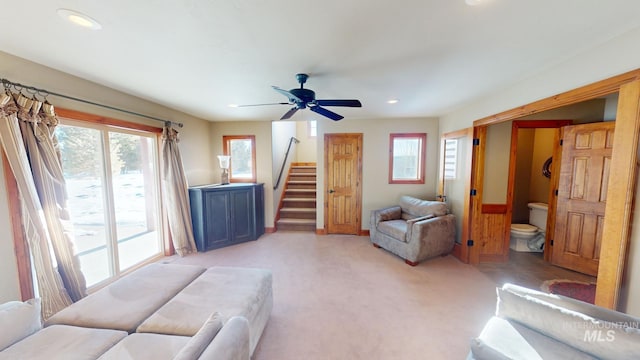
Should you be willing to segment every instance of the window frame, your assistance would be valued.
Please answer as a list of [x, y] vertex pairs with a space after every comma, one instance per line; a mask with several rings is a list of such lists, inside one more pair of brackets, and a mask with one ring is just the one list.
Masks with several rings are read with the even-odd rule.
[[[388, 184], [424, 184], [425, 182], [426, 149], [426, 143], [427, 133], [391, 133], [389, 139], [389, 165]], [[395, 179], [393, 174], [394, 164], [394, 141], [397, 139], [418, 139], [420, 142], [419, 154], [417, 163], [418, 169], [417, 173], [418, 177], [415, 179]]]
[[[458, 141], [460, 141], [457, 138], [453, 139], [444, 139], [443, 154], [443, 178], [446, 180], [454, 180], [458, 178], [458, 155], [459, 157], [458, 148]], [[449, 157], [448, 154], [448, 150], [452, 150], [453, 156]], [[448, 143], [455, 144], [454, 146], [448, 146]]]
[[307, 121], [307, 137], [310, 138], [317, 138], [317, 120], [311, 120]]
[[233, 176], [232, 166], [233, 160], [232, 156], [230, 160], [229, 173], [229, 183], [257, 183], [256, 156], [256, 146], [255, 135], [223, 135], [223, 155], [231, 156], [231, 141], [236, 140], [249, 140], [251, 144], [251, 171], [252, 175], [251, 178], [238, 178]]

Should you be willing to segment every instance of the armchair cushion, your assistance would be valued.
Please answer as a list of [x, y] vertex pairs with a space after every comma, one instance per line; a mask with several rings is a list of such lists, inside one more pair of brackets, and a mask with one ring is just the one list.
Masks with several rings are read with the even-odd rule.
[[407, 221], [403, 220], [390, 220], [388, 221], [383, 221], [378, 224], [378, 231], [379, 231], [400, 241], [407, 242], [407, 231], [408, 225]]
[[402, 210], [402, 217], [406, 220], [418, 217], [432, 215], [436, 217], [446, 215], [448, 212], [447, 204], [443, 202], [423, 200], [409, 196], [402, 196], [400, 199], [399, 204]]

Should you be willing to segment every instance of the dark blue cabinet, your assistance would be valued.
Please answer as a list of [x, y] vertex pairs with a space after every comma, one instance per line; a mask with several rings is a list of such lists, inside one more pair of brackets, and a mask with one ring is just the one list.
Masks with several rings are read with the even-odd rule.
[[194, 237], [198, 251], [205, 251], [248, 241], [255, 240], [265, 232], [264, 220], [264, 197], [263, 184], [228, 184], [226, 185], [210, 185], [193, 187], [189, 188], [189, 193]]

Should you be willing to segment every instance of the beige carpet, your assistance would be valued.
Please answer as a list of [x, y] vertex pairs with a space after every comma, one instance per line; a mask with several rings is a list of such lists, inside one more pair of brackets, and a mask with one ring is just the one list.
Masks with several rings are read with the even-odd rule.
[[434, 258], [411, 268], [399, 258], [383, 250], [374, 248], [367, 237], [347, 236], [316, 236], [310, 233], [292, 232], [278, 232], [264, 235], [259, 240], [181, 258], [175, 257], [169, 259], [178, 263], [269, 268], [273, 271], [274, 303], [273, 312], [254, 355], [253, 360], [324, 359], [464, 359], [468, 352], [470, 339], [478, 335], [484, 324], [495, 311], [495, 283], [473, 267], [462, 263], [451, 256]]

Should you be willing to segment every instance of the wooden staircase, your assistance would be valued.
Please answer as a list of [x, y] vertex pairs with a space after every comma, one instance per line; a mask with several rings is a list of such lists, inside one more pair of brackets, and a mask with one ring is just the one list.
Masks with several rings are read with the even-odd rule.
[[315, 232], [316, 228], [316, 163], [294, 163], [291, 167], [288, 175], [283, 194], [284, 194], [279, 207], [276, 225], [277, 230], [298, 231], [311, 231]]

